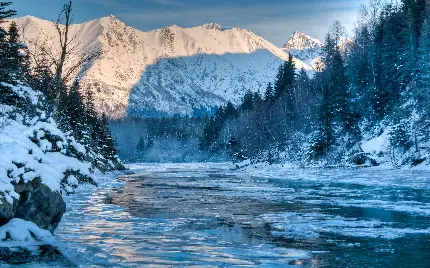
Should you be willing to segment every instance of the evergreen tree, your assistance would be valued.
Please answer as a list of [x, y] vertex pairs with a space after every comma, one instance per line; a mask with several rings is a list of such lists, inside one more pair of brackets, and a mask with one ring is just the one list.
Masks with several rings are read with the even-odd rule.
[[325, 40], [323, 48], [323, 55], [322, 60], [324, 64], [324, 72], [328, 73], [329, 71], [329, 65], [334, 54], [334, 53], [336, 46], [335, 42], [330, 34], [331, 33], [328, 33], [325, 38]]
[[356, 124], [350, 105], [350, 96], [348, 90], [349, 86], [349, 82], [346, 73], [346, 69], [341, 55], [339, 50], [337, 49], [334, 54], [331, 64], [331, 71], [330, 82], [329, 82], [332, 99], [331, 100], [333, 108], [332, 114], [336, 114], [340, 123], [344, 125], [344, 130], [347, 132], [356, 134], [357, 129], [355, 124]]
[[419, 112], [422, 113], [430, 113], [430, 59], [429, 61], [430, 53], [430, 15], [429, 18], [423, 23], [422, 32], [419, 43], [418, 52], [416, 71], [416, 85], [415, 90], [413, 93], [413, 97], [416, 99]]
[[408, 131], [409, 127], [408, 126], [405, 122], [400, 122], [392, 128], [389, 133], [390, 137], [389, 136], [390, 146], [391, 146], [396, 149], [400, 149], [402, 153], [404, 153], [409, 149], [411, 148], [413, 143], [412, 144], [411, 138]]
[[331, 102], [332, 95], [328, 86], [324, 86], [323, 91], [323, 95], [321, 104], [319, 109], [318, 120], [318, 124], [316, 136], [312, 139], [311, 156], [314, 159], [318, 159], [326, 155], [331, 149], [335, 143], [334, 123], [335, 115], [332, 100]]
[[90, 145], [90, 140], [89, 127], [87, 123], [87, 113], [86, 108], [83, 97], [80, 92], [80, 87], [79, 82], [76, 81], [71, 88], [67, 96], [65, 102], [63, 102], [62, 109], [66, 110], [68, 122], [75, 138], [79, 142], [85, 145]]
[[274, 90], [272, 85], [273, 84], [269, 82], [268, 86], [267, 87], [265, 92], [264, 99], [267, 102], [273, 102], [275, 99], [274, 94]]
[[252, 110], [254, 105], [254, 97], [251, 91], [249, 89], [245, 94], [244, 98], [243, 96], [242, 104], [240, 105], [240, 109], [245, 111], [248, 110]]
[[404, 15], [408, 28], [411, 53], [414, 57], [416, 56], [415, 52], [419, 45], [419, 41], [421, 33], [422, 24], [423, 24], [426, 17], [426, 0], [402, 0], [403, 15]]
[[246, 159], [244, 155], [240, 145], [233, 135], [229, 140], [226, 146], [229, 156], [233, 162], [234, 163], [242, 162], [243, 161]]
[[293, 56], [289, 53], [288, 61], [284, 62], [279, 69], [277, 76], [276, 82], [275, 83], [274, 92], [275, 98], [279, 98], [283, 95], [287, 95], [287, 99], [293, 97], [291, 96], [293, 88], [293, 84], [295, 79], [295, 65], [293, 61]]
[[374, 39], [372, 65], [372, 79], [373, 85], [371, 89], [371, 106], [375, 116], [376, 120], [380, 120], [389, 112], [390, 94], [388, 88], [384, 86], [382, 77], [383, 61], [382, 56], [383, 48], [384, 33], [385, 23], [383, 17], [384, 16], [380, 16], [378, 25], [376, 27]]
[[224, 110], [224, 115], [222, 120], [224, 120], [232, 117], [236, 115], [236, 110], [233, 104], [229, 101], [226, 106]]
[[8, 43], [6, 51], [7, 64], [9, 69], [16, 73], [19, 69], [21, 61], [21, 59], [23, 56], [20, 51], [20, 49], [25, 48], [19, 41], [19, 34], [17, 26], [15, 22], [11, 22], [8, 32]]
[[16, 15], [16, 11], [7, 8], [13, 3], [9, 2], [0, 2], [0, 82], [11, 82], [10, 79], [11, 72], [9, 61], [9, 53], [8, 55], [9, 48], [8, 32], [1, 26], [9, 18]]
[[145, 151], [146, 147], [145, 141], [143, 137], [144, 136], [140, 136], [139, 140], [136, 147], [137, 151], [141, 152]]
[[93, 151], [98, 154], [100, 154], [102, 148], [99, 147], [99, 140], [102, 135], [103, 131], [101, 124], [95, 109], [94, 102], [94, 97], [93, 92], [87, 88], [85, 96], [85, 121], [87, 128], [88, 134], [90, 138], [90, 144], [87, 146]]
[[295, 103], [294, 105], [297, 112], [298, 117], [303, 120], [306, 119], [310, 119], [311, 114], [316, 98], [317, 100], [317, 95], [312, 92], [312, 83], [305, 69], [303, 67], [299, 73], [297, 77], [295, 89], [295, 95], [294, 97]]
[[99, 147], [103, 148], [102, 149], [101, 152], [104, 158], [111, 161], [116, 160], [117, 156], [117, 148], [116, 150], [115, 142], [113, 138], [110, 130], [109, 127], [108, 119], [105, 113], [102, 116], [101, 122], [100, 123], [103, 130], [101, 137], [99, 141]]
[[258, 105], [259, 103], [260, 105], [263, 100], [262, 97], [259, 92], [254, 92], [253, 97], [253, 107], [259, 106]]

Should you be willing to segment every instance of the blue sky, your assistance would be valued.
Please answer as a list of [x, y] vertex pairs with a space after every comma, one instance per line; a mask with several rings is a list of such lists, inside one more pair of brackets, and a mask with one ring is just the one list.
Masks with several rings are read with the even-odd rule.
[[[275, 44], [279, 46], [286, 42], [293, 31], [301, 31], [315, 38], [323, 39], [331, 24], [336, 19], [340, 20], [348, 30], [352, 29], [360, 5], [366, 4], [369, 0], [332, 0], [328, 1], [320, 0], [179, 0], [73, 0], [75, 22], [80, 23], [112, 14], [125, 23], [140, 30], [146, 31], [175, 24], [184, 27], [191, 27], [210, 22], [215, 22], [226, 27], [236, 27], [249, 29]], [[31, 15], [48, 20], [55, 20], [62, 4], [66, 0], [12, 0], [19, 16]]]

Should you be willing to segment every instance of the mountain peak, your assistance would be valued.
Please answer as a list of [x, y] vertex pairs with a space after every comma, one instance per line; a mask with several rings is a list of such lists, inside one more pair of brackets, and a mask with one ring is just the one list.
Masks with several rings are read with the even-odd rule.
[[219, 25], [221, 24], [213, 23], [207, 23], [200, 26], [206, 29], [211, 29], [220, 30], [220, 31], [224, 29], [223, 26]]
[[119, 21], [119, 20], [115, 15], [111, 14], [107, 16], [100, 19], [108, 19], [112, 21]]
[[304, 32], [295, 31], [291, 36], [288, 41], [283, 47], [284, 50], [299, 50], [310, 49], [319, 48], [323, 45], [322, 44], [319, 40], [313, 38], [303, 33]]
[[94, 21], [102, 21], [106, 22], [110, 24], [124, 24], [123, 22], [118, 19], [115, 15], [111, 14], [109, 16], [103, 17], [97, 20]]

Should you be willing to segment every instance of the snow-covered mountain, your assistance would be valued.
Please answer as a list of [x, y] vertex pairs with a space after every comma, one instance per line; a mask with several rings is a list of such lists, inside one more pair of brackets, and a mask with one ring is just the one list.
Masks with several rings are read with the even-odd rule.
[[318, 40], [311, 37], [301, 32], [296, 31], [292, 35], [287, 42], [282, 48], [283, 52], [290, 53], [296, 58], [315, 69], [318, 69], [318, 64], [320, 61], [320, 56], [322, 52], [322, 43]]
[[[256, 91], [264, 89], [269, 82], [273, 82], [278, 66], [289, 57], [286, 52], [248, 30], [235, 28], [227, 29], [213, 23], [191, 28], [182, 28], [175, 25], [152, 31], [144, 32], [131, 28], [112, 15], [82, 24], [73, 25], [70, 30], [77, 46], [74, 56], [69, 63], [76, 62], [86, 53], [93, 51], [102, 52], [101, 56], [93, 62], [82, 80], [82, 84], [95, 87], [96, 105], [100, 112], [106, 112], [110, 117], [118, 118], [128, 114], [139, 115], [159, 115], [190, 114], [196, 109], [202, 107], [211, 107], [222, 104], [229, 100], [238, 102], [247, 90]], [[34, 43], [46, 42], [54, 53], [58, 53], [58, 39], [54, 23], [30, 16], [15, 19], [20, 28], [25, 29], [24, 36], [31, 50]], [[312, 69], [299, 60], [295, 60], [297, 68]]]

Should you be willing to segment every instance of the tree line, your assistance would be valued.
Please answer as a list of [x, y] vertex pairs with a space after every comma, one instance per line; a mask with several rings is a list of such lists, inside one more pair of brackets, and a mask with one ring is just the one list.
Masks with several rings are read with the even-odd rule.
[[347, 161], [356, 164], [362, 164], [369, 160], [360, 145], [364, 139], [381, 135], [384, 131], [388, 131], [390, 152], [389, 157], [394, 165], [417, 164], [423, 162], [429, 150], [430, 80], [430, 48], [429, 7], [426, 0], [403, 0], [399, 2], [386, 2], [373, 0], [369, 5], [361, 7], [352, 40], [346, 39], [346, 32], [340, 22], [335, 21], [325, 39], [319, 71], [311, 75], [305, 70], [296, 70], [292, 56], [280, 67], [275, 82], [260, 90], [263, 94], [247, 92], [238, 108], [229, 103], [225, 106], [219, 108], [215, 115], [206, 120], [200, 142], [200, 149], [214, 153], [225, 151], [236, 161], [247, 159], [272, 163], [288, 160], [303, 164], [313, 161], [323, 161], [327, 163], [338, 163]]

